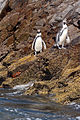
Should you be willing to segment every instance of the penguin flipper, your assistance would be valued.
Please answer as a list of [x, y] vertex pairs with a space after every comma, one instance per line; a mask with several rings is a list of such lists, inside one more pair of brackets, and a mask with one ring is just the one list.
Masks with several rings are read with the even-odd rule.
[[44, 44], [44, 49], [46, 49], [46, 45], [44, 41], [42, 39], [43, 46]]
[[35, 38], [32, 44], [32, 50], [33, 50], [35, 45], [36, 37]]
[[70, 38], [67, 34], [66, 43], [69, 44], [71, 42]]

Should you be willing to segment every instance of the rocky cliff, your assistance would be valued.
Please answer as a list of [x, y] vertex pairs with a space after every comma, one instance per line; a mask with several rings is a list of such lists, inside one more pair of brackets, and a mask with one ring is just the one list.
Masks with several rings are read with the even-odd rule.
[[[80, 99], [80, 45], [80, 27], [78, 23], [80, 19], [80, 0], [47, 0], [40, 0], [42, 1], [34, 0], [6, 0], [4, 5], [4, 0], [2, 0], [1, 4], [1, 8], [0, 15], [0, 83], [1, 87], [7, 88], [11, 88], [15, 86], [16, 85], [26, 84], [32, 81], [33, 85], [33, 86], [29, 87], [27, 91], [23, 93], [29, 95], [37, 94], [42, 95], [46, 95], [50, 96], [51, 99], [57, 102], [63, 103], [67, 104], [66, 103], [74, 101], [79, 101]], [[66, 44], [66, 49], [64, 50], [57, 50], [59, 49], [53, 47], [54, 41], [55, 36], [56, 38], [56, 34], [60, 28], [60, 24], [64, 18], [67, 18], [67, 20], [69, 28], [69, 34], [71, 41], [71, 43], [67, 46]], [[32, 50], [31, 51], [31, 46], [34, 38], [36, 34], [36, 29], [41, 29], [42, 33], [42, 37], [45, 42], [47, 46], [47, 50], [35, 57]]]

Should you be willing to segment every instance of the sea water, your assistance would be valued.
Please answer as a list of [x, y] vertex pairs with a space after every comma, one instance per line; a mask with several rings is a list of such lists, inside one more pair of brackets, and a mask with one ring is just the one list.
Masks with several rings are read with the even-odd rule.
[[0, 88], [0, 120], [80, 120], [80, 105], [75, 103], [71, 103], [71, 104], [65, 106], [63, 105], [58, 104], [49, 100], [48, 96], [37, 96], [39, 95], [31, 96], [23, 95], [22, 92], [22, 88], [20, 92], [20, 87], [19, 90], [15, 89], [16, 90], [8, 89], [4, 89]]

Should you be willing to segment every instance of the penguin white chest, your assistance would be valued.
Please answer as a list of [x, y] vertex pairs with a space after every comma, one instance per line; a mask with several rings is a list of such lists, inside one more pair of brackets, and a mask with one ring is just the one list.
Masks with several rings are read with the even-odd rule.
[[41, 37], [37, 38], [37, 39], [35, 43], [35, 50], [37, 51], [41, 51], [42, 49], [42, 38]]
[[66, 29], [65, 29], [59, 39], [60, 39], [59, 44], [62, 45], [62, 43], [66, 41], [67, 34], [68, 30]]

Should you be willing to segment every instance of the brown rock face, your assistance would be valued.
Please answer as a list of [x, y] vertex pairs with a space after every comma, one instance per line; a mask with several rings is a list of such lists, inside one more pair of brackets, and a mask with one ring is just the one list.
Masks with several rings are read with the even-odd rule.
[[[50, 1], [46, 0], [40, 0], [42, 1], [36, 0], [11, 0], [7, 3], [6, 3], [0, 14], [0, 68], [0, 85], [3, 87], [13, 87], [16, 85], [26, 84], [31, 81], [35, 84], [29, 88], [24, 94], [30, 94], [51, 95], [51, 98], [55, 100], [56, 102], [65, 103], [71, 102], [75, 100], [78, 101], [80, 100], [80, 27], [78, 23], [79, 23], [80, 17], [80, 0], [69, 0], [71, 1], [65, 0], [59, 0], [55, 1], [51, 0]], [[54, 40], [56, 36], [56, 34], [60, 28], [61, 21], [65, 18], [67, 18], [67, 20], [69, 28], [69, 35], [72, 42], [71, 42], [69, 46], [68, 47], [67, 45], [65, 50], [58, 50], [57, 48], [53, 48]], [[47, 46], [47, 50], [40, 54], [36, 57], [33, 55], [33, 51], [31, 51], [31, 46], [34, 38], [36, 34], [36, 29], [41, 29], [42, 33], [42, 37], [45, 42]]]

